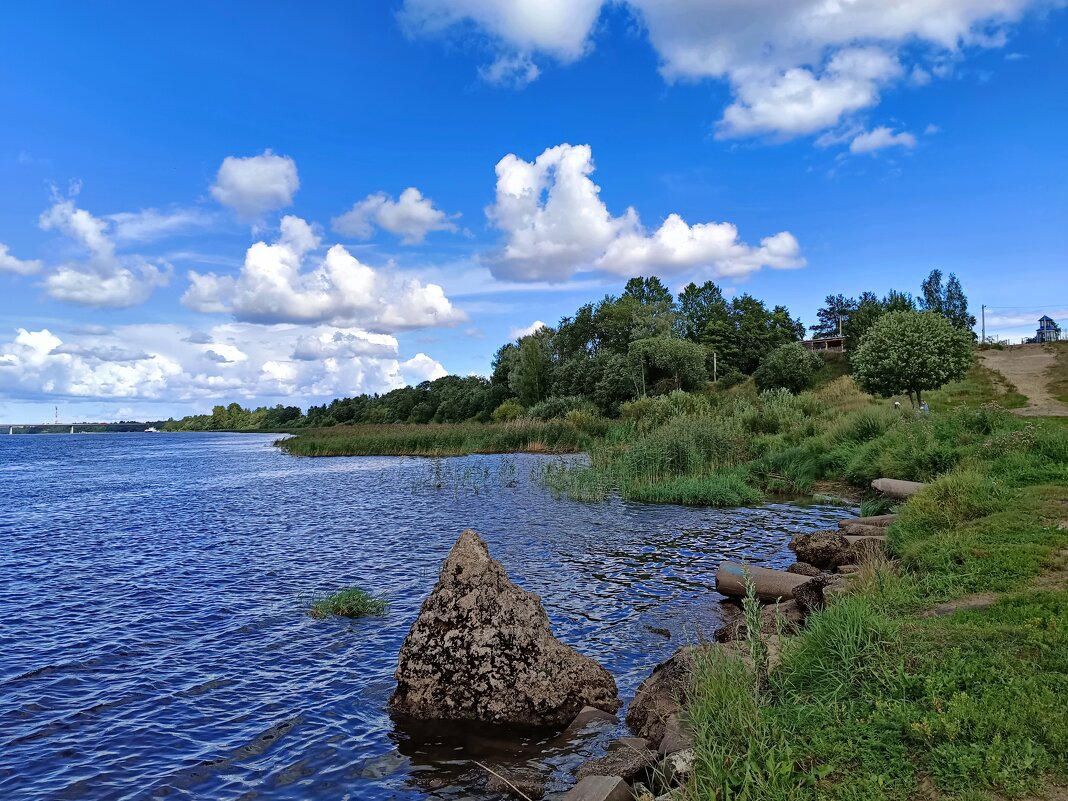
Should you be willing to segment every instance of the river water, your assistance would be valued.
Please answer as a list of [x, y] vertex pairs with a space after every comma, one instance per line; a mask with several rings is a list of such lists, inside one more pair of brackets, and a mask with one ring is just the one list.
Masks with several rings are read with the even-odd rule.
[[[443, 460], [400, 458], [298, 459], [277, 451], [270, 435], [188, 434], [0, 436], [0, 799], [445, 799], [490, 797], [468, 788], [477, 771], [470, 762], [536, 759], [557, 770], [549, 786], [558, 787], [574, 762], [604, 746], [594, 740], [560, 753], [542, 734], [502, 739], [500, 733], [398, 730], [385, 711], [399, 648], [448, 551], [463, 527], [478, 529], [515, 582], [540, 594], [558, 638], [598, 660], [614, 674], [625, 701], [656, 663], [721, 620], [713, 573], [724, 557], [775, 567], [793, 561], [785, 545], [792, 533], [823, 528], [842, 515], [841, 507], [771, 504], [753, 509], [718, 510], [621, 502], [579, 503], [552, 497], [532, 475], [545, 455], [478, 456]], [[378, 618], [313, 620], [305, 613], [309, 597], [353, 583], [389, 597], [389, 614]]]

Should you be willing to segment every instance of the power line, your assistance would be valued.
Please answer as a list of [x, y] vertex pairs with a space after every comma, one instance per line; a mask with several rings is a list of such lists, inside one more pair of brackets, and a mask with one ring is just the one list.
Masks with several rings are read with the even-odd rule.
[[1018, 306], [996, 306], [986, 305], [985, 309], [1012, 310], [1036, 310], [1054, 308], [1060, 308], [1068, 311], [1068, 302], [1067, 303], [1040, 305]]

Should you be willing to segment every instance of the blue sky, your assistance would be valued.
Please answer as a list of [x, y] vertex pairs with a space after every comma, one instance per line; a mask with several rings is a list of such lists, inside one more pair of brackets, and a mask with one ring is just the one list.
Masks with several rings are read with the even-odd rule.
[[8, 3], [0, 15], [0, 421], [74, 419], [153, 418], [206, 410], [219, 401], [309, 403], [450, 373], [487, 372], [494, 351], [516, 332], [619, 290], [630, 274], [660, 274], [672, 288], [707, 279], [791, 309], [808, 324], [826, 293], [916, 289], [930, 268], [957, 273], [975, 309], [989, 304], [988, 333], [1023, 337], [1041, 312], [1068, 324], [1068, 63], [1065, 3], [1024, 0], [866, 0], [837, 5], [811, 0], [655, 0], [546, 2], [538, 0], [401, 0], [376, 3], [245, 3], [147, 8], [142, 4]]

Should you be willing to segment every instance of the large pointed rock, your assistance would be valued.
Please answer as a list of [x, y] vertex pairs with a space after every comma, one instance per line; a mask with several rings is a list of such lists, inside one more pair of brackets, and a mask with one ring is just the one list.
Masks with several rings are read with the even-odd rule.
[[464, 531], [444, 562], [437, 585], [425, 602], [402, 647], [395, 676], [398, 685], [389, 705], [397, 716], [436, 720], [474, 720], [493, 723], [539, 726], [565, 726], [586, 705], [615, 713], [619, 706], [618, 691], [611, 674], [591, 658], [558, 641], [551, 633], [548, 618], [537, 595], [523, 590], [510, 581], [503, 567], [490, 556], [485, 542], [472, 530]]

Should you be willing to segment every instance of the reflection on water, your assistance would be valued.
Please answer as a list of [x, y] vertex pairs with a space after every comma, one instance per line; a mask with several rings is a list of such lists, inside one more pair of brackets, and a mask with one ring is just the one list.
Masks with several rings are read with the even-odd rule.
[[[0, 797], [96, 799], [367, 799], [478, 798], [462, 788], [476, 774], [471, 759], [501, 764], [532, 760], [556, 770], [556, 785], [577, 760], [603, 746], [606, 731], [587, 739], [534, 731], [524, 736], [475, 728], [395, 727], [385, 710], [400, 645], [460, 529], [477, 528], [517, 583], [540, 594], [557, 635], [612, 670], [625, 700], [653, 666], [698, 631], [712, 631], [720, 620], [713, 572], [724, 557], [772, 566], [791, 562], [785, 543], [794, 532], [824, 527], [842, 514], [836, 507], [772, 504], [756, 509], [716, 510], [626, 503], [616, 499], [588, 505], [551, 497], [530, 478], [540, 456], [481, 456], [447, 460], [383, 458], [296, 459], [272, 449], [273, 435], [97, 435], [0, 437]], [[391, 598], [389, 615], [360, 621], [309, 619], [302, 606], [312, 594], [352, 583]]]

